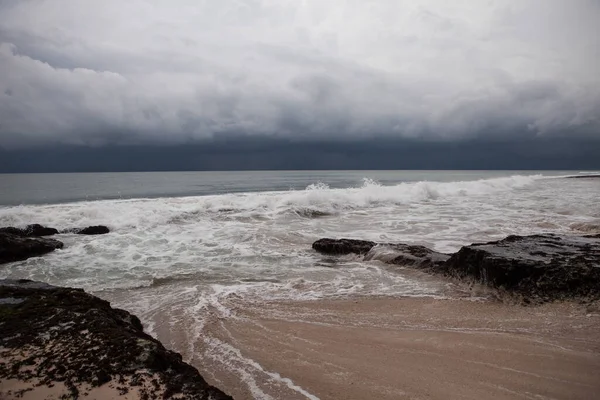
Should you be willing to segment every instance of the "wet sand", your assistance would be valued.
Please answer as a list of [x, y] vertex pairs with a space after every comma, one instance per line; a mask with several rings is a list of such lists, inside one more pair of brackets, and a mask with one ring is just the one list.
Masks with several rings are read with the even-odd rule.
[[[428, 298], [362, 298], [350, 300], [250, 303], [232, 295], [223, 306], [231, 310], [229, 317], [207, 317], [202, 336], [191, 336], [184, 325], [177, 328], [178, 334], [159, 332], [159, 338], [171, 343], [199, 368], [205, 378], [237, 399], [267, 398], [282, 399], [519, 399], [596, 399], [600, 397], [600, 312], [598, 308], [567, 303], [530, 307], [466, 300], [439, 300]], [[184, 345], [178, 340], [192, 340], [192, 346]]]

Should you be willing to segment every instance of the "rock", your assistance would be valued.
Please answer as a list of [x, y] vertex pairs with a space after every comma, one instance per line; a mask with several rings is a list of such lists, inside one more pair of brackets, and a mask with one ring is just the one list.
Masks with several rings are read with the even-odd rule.
[[363, 255], [369, 252], [376, 244], [376, 242], [349, 239], [320, 239], [313, 243], [312, 248], [321, 253], [333, 255], [342, 255], [354, 253], [355, 254]]
[[426, 247], [418, 245], [394, 244], [385, 245], [386, 246], [395, 252], [395, 257], [387, 262], [391, 264], [415, 267], [428, 269], [437, 267], [447, 261], [450, 257], [450, 255], [434, 251]]
[[340, 255], [351, 254], [364, 255], [364, 260], [378, 260], [390, 264], [410, 266], [420, 268], [429, 268], [444, 262], [451, 256], [449, 255], [436, 252], [423, 246], [402, 244], [378, 244], [374, 242], [350, 239], [320, 239], [313, 243], [312, 248], [323, 254], [332, 255]]
[[110, 232], [109, 228], [105, 226], [91, 226], [84, 228], [80, 228], [72, 229], [64, 232], [73, 233], [84, 235], [97, 235], [106, 234]]
[[492, 287], [499, 288], [521, 296], [528, 302], [541, 302], [572, 298], [592, 300], [600, 299], [600, 241], [598, 236], [578, 237], [563, 237], [552, 235], [535, 235], [531, 236], [511, 236], [499, 241], [472, 245], [464, 247], [436, 270], [445, 274], [464, 279], [472, 279]]
[[24, 229], [22, 229], [14, 227], [1, 227], [0, 230], [0, 234], [5, 233], [13, 235], [25, 237], [26, 235]]
[[28, 258], [42, 255], [63, 247], [63, 243], [57, 240], [44, 238], [38, 238], [18, 236], [13, 234], [0, 232], [0, 264], [27, 259]]
[[26, 236], [32, 237], [31, 236], [39, 237], [37, 236], [48, 236], [58, 234], [58, 230], [54, 228], [46, 227], [43, 226], [39, 224], [31, 224], [26, 227], [25, 230]]
[[8, 227], [0, 228], [0, 233], [7, 233], [19, 236], [26, 237], [33, 237], [48, 236], [58, 234], [58, 230], [54, 228], [46, 227], [39, 224], [31, 224], [23, 228]]
[[208, 384], [195, 368], [182, 361], [181, 355], [167, 349], [158, 341], [145, 333], [139, 319], [126, 311], [112, 308], [108, 302], [86, 293], [80, 289], [56, 287], [26, 280], [14, 281], [0, 281], [0, 299], [10, 299], [0, 303], [0, 381], [5, 382], [0, 388], [0, 398], [13, 398], [21, 394], [34, 398], [45, 398], [50, 393], [57, 398], [75, 398], [88, 396], [92, 398], [118, 398], [126, 395], [130, 398], [149, 399], [204, 399], [225, 400], [231, 398], [218, 389]]
[[70, 229], [59, 232], [57, 229], [43, 226], [38, 224], [29, 224], [25, 228], [7, 227], [0, 228], [0, 233], [7, 233], [24, 237], [37, 237], [54, 235], [60, 233], [73, 233], [85, 235], [95, 235], [106, 234], [110, 232], [109, 228], [103, 225], [91, 226], [84, 228], [78, 228]]
[[420, 268], [435, 274], [440, 274], [473, 282], [478, 282], [516, 296], [526, 303], [538, 303], [566, 299], [577, 299], [583, 301], [593, 301], [600, 300], [600, 235], [591, 235], [579, 237], [547, 235], [534, 235], [530, 236], [510, 236], [503, 240], [480, 244], [465, 246], [452, 256], [436, 252], [422, 246], [414, 246], [403, 244], [376, 244], [371, 242], [343, 239], [321, 239], [313, 244], [313, 248], [321, 253], [333, 255], [354, 253], [364, 256], [365, 260], [375, 259], [391, 264]]

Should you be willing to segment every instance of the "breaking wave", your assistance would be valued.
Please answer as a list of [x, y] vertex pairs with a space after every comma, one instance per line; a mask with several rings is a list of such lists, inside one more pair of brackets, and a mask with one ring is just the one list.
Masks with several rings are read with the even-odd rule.
[[362, 186], [342, 189], [332, 188], [323, 183], [310, 184], [305, 190], [293, 190], [282, 192], [269, 192], [230, 194], [193, 197], [121, 200], [108, 200], [51, 205], [7, 207], [0, 209], [0, 225], [23, 226], [32, 222], [56, 226], [65, 229], [97, 224], [106, 224], [115, 229], [170, 224], [179, 225], [207, 219], [233, 219], [237, 218], [270, 219], [282, 214], [292, 214], [306, 218], [320, 218], [334, 215], [347, 210], [367, 210], [374, 207], [408, 205], [443, 200], [451, 201], [474, 196], [484, 196], [519, 189], [531, 184], [542, 177], [541, 175], [517, 176], [455, 182], [434, 182], [426, 181], [385, 186], [371, 179], [364, 179]]
[[183, 224], [205, 219], [238, 216], [270, 219], [278, 214], [290, 213], [307, 218], [317, 218], [330, 216], [346, 210], [368, 209], [373, 207], [407, 205], [444, 199], [449, 200], [474, 196], [483, 196], [522, 188], [541, 178], [541, 174], [530, 176], [516, 176], [456, 182], [434, 182], [426, 181], [385, 186], [366, 178], [361, 186], [343, 189], [331, 188], [322, 182], [310, 185], [304, 190], [293, 190], [282, 192], [267, 192], [215, 195], [196, 197], [120, 200], [107, 200], [53, 205], [8, 207], [0, 209], [0, 224], [5, 225], [22, 226], [33, 222], [57, 226], [64, 229], [96, 224], [108, 224], [115, 228], [150, 226], [157, 224]]

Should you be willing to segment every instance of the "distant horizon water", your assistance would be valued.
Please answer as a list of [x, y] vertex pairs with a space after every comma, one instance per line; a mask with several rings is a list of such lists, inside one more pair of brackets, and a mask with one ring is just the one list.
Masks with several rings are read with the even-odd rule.
[[0, 205], [39, 204], [46, 204], [117, 199], [199, 196], [218, 194], [268, 191], [299, 190], [305, 189], [310, 184], [323, 183], [332, 188], [348, 188], [359, 183], [364, 179], [372, 179], [383, 185], [430, 180], [446, 181], [498, 176], [538, 174], [552, 176], [600, 172], [577, 170], [268, 170], [246, 171], [162, 171], [116, 172], [9, 173], [0, 175]]

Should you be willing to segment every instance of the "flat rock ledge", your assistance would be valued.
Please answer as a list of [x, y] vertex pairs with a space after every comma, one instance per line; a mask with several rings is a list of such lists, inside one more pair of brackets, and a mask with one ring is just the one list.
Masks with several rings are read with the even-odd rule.
[[523, 303], [540, 303], [552, 301], [572, 299], [587, 302], [600, 301], [600, 235], [583, 236], [581, 237], [544, 234], [528, 236], [510, 236], [502, 240], [485, 243], [478, 243], [462, 247], [457, 253], [450, 255], [436, 252], [425, 247], [402, 244], [379, 244], [372, 242], [348, 239], [321, 239], [312, 244], [313, 249], [321, 253], [331, 255], [355, 254], [363, 256], [366, 261], [375, 259], [391, 264], [419, 268], [434, 274], [440, 274], [465, 281], [476, 282], [495, 288], [521, 299]]
[[82, 289], [64, 288], [26, 280], [0, 280], [0, 399], [38, 399], [42, 398], [67, 399], [87, 398], [92, 399], [118, 398], [139, 399], [202, 399], [223, 400], [232, 398], [207, 383], [195, 368], [182, 361], [181, 355], [166, 349], [160, 342], [143, 332], [142, 324], [137, 317], [123, 310], [112, 308], [108, 302], [86, 293]]

